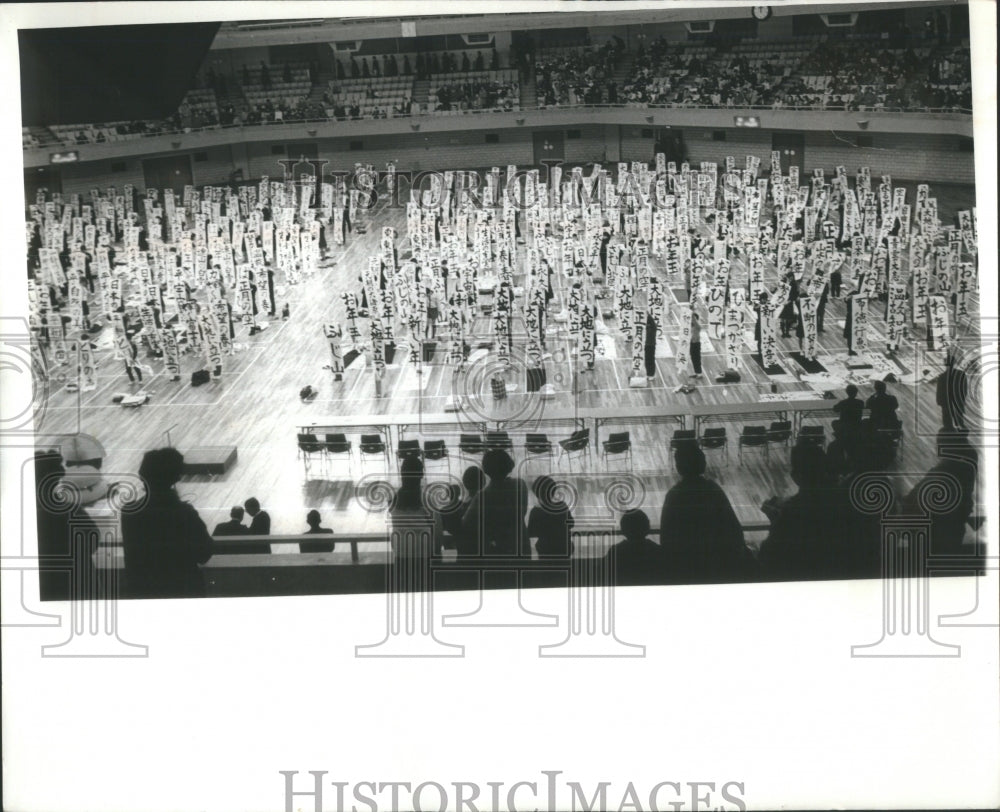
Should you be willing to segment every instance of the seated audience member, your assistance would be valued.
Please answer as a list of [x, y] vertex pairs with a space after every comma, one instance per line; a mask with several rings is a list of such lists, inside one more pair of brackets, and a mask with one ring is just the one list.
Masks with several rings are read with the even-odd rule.
[[525, 534], [524, 519], [527, 511], [528, 493], [524, 480], [509, 477], [515, 466], [513, 459], [503, 449], [491, 449], [484, 454], [482, 468], [489, 481], [472, 502], [463, 517], [463, 534], [477, 533], [481, 535], [483, 555], [516, 556], [523, 553]]
[[479, 466], [470, 466], [463, 472], [462, 480], [467, 496], [459, 510], [456, 514], [458, 518], [457, 527], [453, 532], [455, 536], [455, 544], [458, 558], [481, 556], [480, 535], [474, 532], [475, 528], [464, 528], [464, 517], [470, 506], [485, 485], [485, 475]]
[[874, 394], [868, 398], [865, 404], [870, 413], [871, 426], [875, 430], [890, 430], [899, 429], [900, 421], [897, 415], [898, 401], [896, 397], [888, 393], [885, 381], [874, 381]]
[[213, 536], [248, 535], [251, 529], [242, 523], [245, 513], [244, 508], [240, 506], [233, 506], [230, 511], [230, 520], [217, 524], [212, 533]]
[[[314, 509], [308, 512], [306, 518], [307, 524], [309, 528], [306, 532], [309, 534], [319, 534], [332, 535], [334, 531], [329, 528], [322, 527], [320, 513]], [[332, 552], [335, 548], [335, 542], [331, 541], [311, 541], [309, 542], [300, 542], [299, 545], [301, 553], [319, 553]]]
[[437, 508], [437, 512], [441, 515], [443, 529], [445, 533], [444, 545], [446, 549], [455, 549], [458, 536], [461, 532], [461, 522], [465, 507], [465, 501], [462, 497], [462, 487], [455, 483], [449, 483], [447, 487], [447, 497], [444, 504]]
[[843, 519], [839, 494], [827, 472], [823, 451], [813, 444], [801, 444], [794, 447], [791, 454], [791, 476], [798, 488], [796, 494], [784, 500], [770, 499], [760, 507], [771, 519], [770, 533], [760, 547], [759, 560], [765, 574], [776, 579], [807, 579], [828, 576], [836, 569], [837, 556], [841, 554]]
[[126, 594], [131, 597], [168, 598], [205, 596], [205, 586], [200, 566], [212, 557], [212, 539], [194, 507], [181, 500], [175, 489], [183, 469], [183, 456], [174, 448], [162, 448], [145, 453], [138, 472], [145, 484], [147, 494], [123, 510], [121, 521], [124, 553]]
[[843, 440], [848, 449], [853, 449], [859, 438], [864, 410], [864, 402], [857, 397], [859, 389], [853, 384], [848, 384], [845, 390], [847, 397], [837, 402], [833, 407], [834, 412], [839, 416], [833, 422], [833, 426], [840, 428]]
[[395, 560], [411, 559], [427, 562], [434, 556], [439, 556], [443, 545], [443, 528], [440, 514], [427, 508], [423, 496], [423, 462], [417, 457], [407, 457], [401, 465], [401, 484], [394, 497], [390, 513], [390, 541]]
[[535, 548], [539, 557], [568, 557], [572, 555], [574, 547], [571, 537], [571, 531], [575, 523], [568, 506], [557, 494], [557, 484], [550, 476], [544, 475], [537, 478], [531, 487], [538, 503], [529, 513], [527, 529], [527, 538], [537, 538]]
[[605, 557], [612, 583], [617, 586], [629, 586], [653, 584], [661, 582], [664, 565], [662, 547], [648, 538], [650, 523], [648, 516], [642, 510], [632, 509], [624, 513], [620, 521], [620, 529], [625, 538], [611, 547]]
[[[840, 495], [843, 507], [842, 551], [830, 575], [859, 578], [880, 576], [882, 561], [882, 532], [885, 516], [896, 512], [898, 502], [892, 479], [885, 473], [891, 464], [893, 456], [892, 444], [883, 436], [873, 433], [859, 444], [851, 460], [852, 464], [840, 481]], [[873, 513], [859, 508], [877, 502], [883, 498], [887, 500], [883, 509]]]
[[94, 565], [93, 556], [98, 547], [99, 530], [80, 507], [72, 511], [64, 510], [65, 504], [58, 494], [60, 489], [73, 487], [72, 479], [64, 483], [65, 471], [61, 455], [55, 451], [37, 452], [34, 457], [39, 565], [39, 587], [41, 601], [88, 599], [98, 596], [101, 575]]
[[270, 517], [268, 513], [262, 510], [259, 501], [255, 498], [251, 496], [244, 504], [247, 513], [251, 518], [251, 523], [249, 527], [250, 534], [255, 535], [270, 535]]
[[833, 438], [827, 446], [825, 453], [826, 466], [829, 474], [834, 481], [853, 472], [856, 444], [846, 443], [844, 439], [844, 431], [837, 421], [833, 421]]
[[[961, 552], [969, 520], [974, 510], [979, 458], [976, 449], [971, 445], [966, 432], [940, 432], [938, 438], [938, 461], [902, 501], [901, 513], [905, 515], [922, 516], [931, 514], [930, 549], [933, 554], [954, 554]], [[931, 497], [936, 490], [940, 498]]]
[[675, 449], [675, 467], [681, 479], [666, 494], [660, 518], [660, 544], [662, 548], [664, 565], [671, 581], [698, 582], [705, 580], [743, 580], [752, 573], [752, 556], [745, 546], [741, 524], [726, 494], [717, 483], [705, 477], [706, 461], [703, 451], [694, 443], [682, 443]]

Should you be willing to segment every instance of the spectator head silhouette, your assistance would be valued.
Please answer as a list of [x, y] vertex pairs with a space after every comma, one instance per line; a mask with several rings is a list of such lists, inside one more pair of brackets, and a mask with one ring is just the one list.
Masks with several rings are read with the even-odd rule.
[[550, 475], [541, 475], [532, 482], [532, 491], [541, 507], [545, 509], [554, 509], [562, 507], [564, 504], [558, 496], [558, 484]]
[[248, 514], [253, 517], [261, 510], [258, 498], [252, 497], [245, 501], [244, 506]]
[[401, 480], [403, 487], [410, 488], [419, 487], [423, 477], [424, 471], [424, 466], [422, 461], [416, 457], [407, 457], [403, 462], [401, 466]]
[[650, 520], [644, 511], [637, 509], [630, 509], [623, 514], [620, 520], [620, 529], [625, 538], [631, 540], [640, 540], [646, 537], [650, 530]]
[[309, 527], [314, 528], [319, 526], [321, 522], [321, 517], [318, 510], [312, 509], [307, 513], [306, 520]]
[[696, 443], [692, 442], [680, 442], [675, 451], [675, 468], [682, 478], [696, 477], [704, 474], [706, 467], [706, 459], [702, 449], [698, 447]]
[[243, 506], [233, 506], [230, 511], [230, 518], [235, 521], [240, 522], [243, 520], [245, 513]]
[[857, 396], [859, 389], [853, 384], [848, 384], [845, 390], [848, 398], [853, 398]]
[[791, 477], [801, 490], [812, 490], [822, 487], [826, 481], [825, 457], [822, 451], [818, 446], [811, 444], [798, 444], [791, 451]]
[[876, 394], [885, 394], [887, 390], [886, 383], [881, 380], [876, 380], [874, 383], [874, 389]]
[[491, 449], [484, 454], [482, 466], [483, 471], [492, 483], [494, 481], [499, 481], [505, 478], [514, 470], [515, 464], [513, 460], [507, 452], [501, 449]]
[[182, 454], [174, 448], [162, 448], [149, 451], [144, 454], [138, 473], [151, 491], [158, 492], [166, 491], [173, 487], [179, 480], [183, 471], [184, 459]]
[[482, 469], [478, 466], [469, 466], [464, 471], [462, 477], [462, 482], [469, 496], [472, 497], [481, 490], [485, 483], [485, 476]]

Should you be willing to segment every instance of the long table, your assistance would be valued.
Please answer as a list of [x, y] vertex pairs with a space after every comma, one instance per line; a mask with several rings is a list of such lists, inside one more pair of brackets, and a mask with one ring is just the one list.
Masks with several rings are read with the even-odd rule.
[[386, 437], [387, 446], [392, 445], [394, 427], [397, 443], [409, 432], [430, 433], [450, 428], [456, 433], [484, 433], [490, 430], [531, 432], [564, 426], [574, 430], [592, 426], [592, 438], [595, 448], [599, 450], [601, 430], [605, 427], [655, 423], [676, 424], [677, 428], [692, 429], [699, 433], [706, 423], [745, 418], [749, 419], [770, 417], [775, 420], [790, 420], [793, 432], [797, 433], [804, 421], [810, 418], [829, 418], [834, 416], [835, 399], [796, 399], [792, 398], [718, 404], [680, 402], [624, 408], [620, 406], [568, 408], [546, 408], [538, 418], [529, 418], [530, 426], [517, 424], [516, 418], [486, 419], [480, 416], [470, 418], [460, 413], [423, 413], [392, 415], [373, 415], [336, 417], [327, 422], [320, 422], [299, 426], [301, 433], [354, 433], [368, 428]]

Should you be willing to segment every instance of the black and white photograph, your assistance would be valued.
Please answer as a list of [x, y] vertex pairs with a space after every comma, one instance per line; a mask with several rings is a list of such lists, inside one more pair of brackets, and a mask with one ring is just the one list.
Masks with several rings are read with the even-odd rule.
[[0, 10], [5, 85], [2, 340], [4, 808], [16, 812], [90, 810], [663, 810], [994, 808], [1000, 805], [997, 462], [996, 6], [987, 0], [894, 0], [842, 3], [543, 2], [530, 2], [113, 3], [11, 4]]

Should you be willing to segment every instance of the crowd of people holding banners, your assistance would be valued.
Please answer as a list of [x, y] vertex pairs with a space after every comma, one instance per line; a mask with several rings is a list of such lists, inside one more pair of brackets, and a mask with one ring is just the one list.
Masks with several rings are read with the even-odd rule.
[[201, 190], [186, 186], [180, 201], [171, 190], [148, 189], [141, 195], [132, 187], [92, 189], [87, 203], [77, 193], [66, 197], [41, 190], [29, 206], [27, 223], [29, 316], [36, 373], [46, 378], [57, 369], [70, 385], [86, 392], [96, 388], [95, 339], [100, 332], [131, 382], [140, 383], [152, 369], [141, 361], [140, 346], [146, 350], [146, 359], [158, 359], [170, 380], [180, 380], [182, 354], [194, 359], [193, 381], [222, 377], [226, 358], [236, 350], [236, 325], [242, 323], [251, 335], [267, 327], [267, 317], [276, 317], [280, 293], [315, 272], [328, 243], [343, 245], [362, 193], [346, 189], [345, 181], [320, 186], [320, 200], [312, 199], [316, 184], [262, 179], [256, 184], [234, 188], [208, 186]]
[[[492, 168], [481, 186], [474, 172], [448, 171], [430, 175], [430, 188], [410, 189], [402, 256], [395, 227], [383, 226], [377, 250], [362, 270], [359, 289], [330, 294], [337, 315], [323, 326], [335, 380], [343, 379], [345, 355], [366, 354], [381, 391], [390, 346], [403, 343], [418, 371], [426, 362], [421, 343], [431, 336], [447, 342], [446, 362], [459, 368], [468, 361], [470, 341], [486, 338], [502, 367], [522, 352], [527, 369], [542, 369], [553, 333], [571, 338], [580, 371], [587, 372], [621, 340], [631, 361], [629, 385], [644, 386], [655, 373], [655, 342], [669, 338], [679, 378], [699, 374], [702, 333], [723, 346], [727, 380], [739, 380], [746, 344], [767, 373], [779, 366], [778, 329], [795, 331], [803, 359], [815, 361], [827, 298], [847, 293], [845, 336], [852, 355], [871, 350], [870, 318], [876, 309], [885, 314], [885, 351], [894, 352], [907, 335], [944, 349], [956, 321], [967, 317], [977, 283], [975, 209], [958, 212], [955, 225], [942, 225], [928, 185], [919, 185], [914, 200], [887, 175], [875, 183], [868, 167], [800, 178], [796, 165], [783, 170], [777, 151], [766, 174], [756, 156], [679, 167], [659, 153], [652, 167], [644, 162], [549, 171]], [[93, 331], [110, 325], [110, 348], [130, 379], [143, 380], [138, 344], [177, 381], [185, 353], [203, 377], [221, 378], [240, 322], [255, 333], [278, 306], [277, 296], [314, 272], [329, 243], [338, 247], [361, 212], [360, 176], [374, 168], [357, 166], [352, 189], [344, 178], [271, 181], [233, 187], [185, 188], [180, 201], [170, 190], [92, 189], [88, 201], [40, 192], [28, 212], [29, 301], [37, 368], [45, 375], [55, 365], [84, 392], [96, 388]], [[386, 183], [391, 197], [396, 190], [395, 166], [390, 163]]]
[[[487, 338], [501, 366], [511, 364], [516, 334], [528, 368], [542, 367], [552, 333], [570, 335], [581, 373], [594, 369], [595, 357], [607, 353], [619, 336], [631, 358], [630, 385], [641, 386], [655, 374], [654, 353], [657, 338], [673, 337], [677, 374], [683, 378], [700, 375], [701, 310], [708, 338], [723, 345], [727, 380], [739, 380], [746, 343], [766, 372], [780, 368], [778, 330], [795, 331], [803, 359], [815, 362], [827, 298], [846, 294], [849, 309], [845, 332], [850, 355], [863, 355], [872, 349], [870, 319], [877, 307], [885, 316], [885, 352], [894, 353], [907, 334], [939, 350], [948, 344], [954, 322], [967, 317], [976, 285], [975, 211], [959, 211], [956, 226], [942, 226], [928, 186], [919, 185], [912, 205], [887, 175], [875, 186], [867, 166], [850, 179], [844, 166], [829, 179], [819, 169], [804, 183], [794, 165], [784, 174], [775, 152], [768, 177], [752, 155], [740, 167], [729, 157], [720, 171], [716, 164], [677, 167], [658, 154], [655, 165], [619, 163], [615, 175], [597, 164], [590, 170], [553, 168], [549, 176], [508, 166], [504, 184], [499, 166], [486, 174], [482, 189], [469, 181], [472, 173], [450, 172], [432, 176], [432, 188], [413, 192], [407, 207], [406, 233], [410, 250], [399, 262], [395, 228], [384, 227], [379, 252], [371, 256], [358, 292], [343, 293], [347, 321], [338, 335], [347, 335], [354, 349], [370, 348], [377, 377], [385, 376], [385, 343], [408, 342], [411, 360], [419, 369], [424, 360], [420, 344], [443, 319], [448, 362], [460, 367], [467, 359], [471, 337]], [[370, 328], [366, 336], [358, 320], [367, 311]]]

